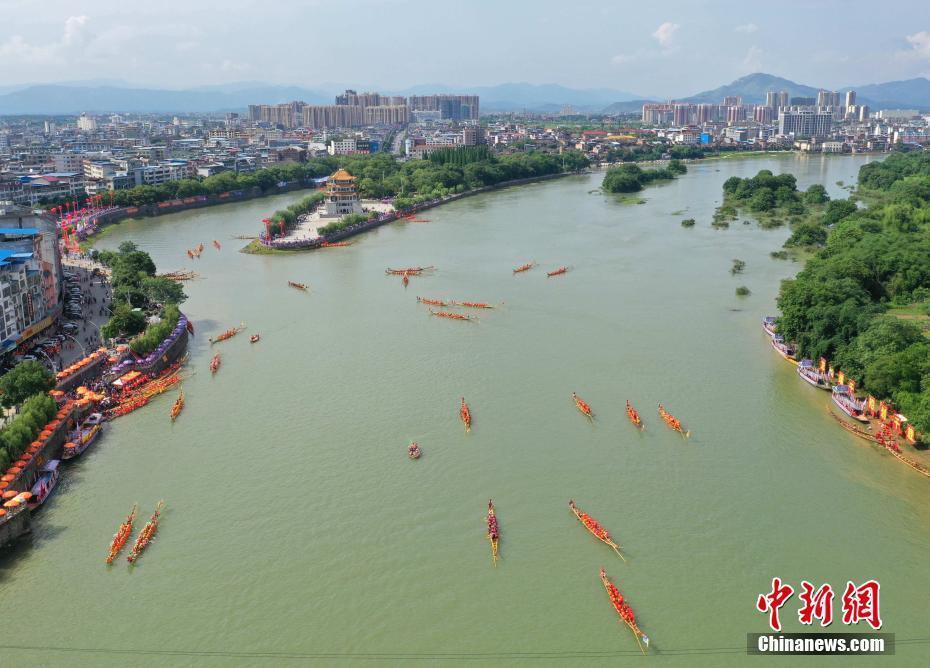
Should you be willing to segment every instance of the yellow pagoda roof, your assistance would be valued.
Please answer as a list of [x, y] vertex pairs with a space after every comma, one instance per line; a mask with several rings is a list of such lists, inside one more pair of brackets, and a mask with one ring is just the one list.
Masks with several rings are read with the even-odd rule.
[[352, 180], [356, 179], [344, 169], [340, 168], [331, 176], [331, 180], [339, 181]]

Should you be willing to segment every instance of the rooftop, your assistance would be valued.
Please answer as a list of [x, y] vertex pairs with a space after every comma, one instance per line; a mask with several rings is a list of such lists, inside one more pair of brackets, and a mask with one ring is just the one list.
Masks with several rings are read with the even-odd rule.
[[331, 180], [355, 180], [355, 177], [350, 174], [344, 169], [339, 169], [331, 176]]

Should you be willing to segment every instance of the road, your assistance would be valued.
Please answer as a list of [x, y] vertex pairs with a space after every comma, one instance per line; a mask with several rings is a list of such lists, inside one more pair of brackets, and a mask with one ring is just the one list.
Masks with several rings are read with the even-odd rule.
[[74, 344], [69, 348], [62, 349], [56, 360], [56, 364], [59, 369], [66, 367], [99, 347], [101, 339], [99, 329], [109, 318], [110, 293], [109, 286], [102, 277], [92, 277], [90, 267], [66, 266], [66, 270], [74, 273], [77, 277], [83, 293], [85, 320], [66, 320], [63, 315], [60, 323], [73, 322], [80, 329], [68, 343]]

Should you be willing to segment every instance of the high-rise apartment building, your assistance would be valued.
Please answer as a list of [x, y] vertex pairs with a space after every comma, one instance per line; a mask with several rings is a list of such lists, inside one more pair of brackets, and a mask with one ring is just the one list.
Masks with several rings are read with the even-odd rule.
[[479, 96], [465, 95], [449, 95], [409, 96], [408, 102], [411, 112], [422, 111], [439, 111], [441, 119], [456, 120], [477, 120], [479, 116]]
[[821, 108], [830, 107], [840, 107], [840, 93], [833, 91], [820, 90], [817, 95], [816, 106]]
[[793, 135], [797, 137], [821, 137], [828, 136], [832, 130], [833, 114], [828, 111], [816, 111], [812, 109], [799, 109], [795, 110], [782, 110], [778, 116], [778, 129], [780, 135]]

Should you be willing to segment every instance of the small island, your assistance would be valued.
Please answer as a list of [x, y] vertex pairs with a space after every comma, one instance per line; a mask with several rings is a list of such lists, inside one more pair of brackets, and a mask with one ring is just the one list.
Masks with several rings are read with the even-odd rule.
[[602, 184], [602, 188], [605, 192], [614, 193], [632, 193], [641, 191], [645, 186], [653, 182], [673, 180], [678, 176], [687, 173], [687, 167], [678, 159], [672, 159], [665, 168], [649, 169], [643, 169], [634, 164], [624, 164], [608, 169]]

